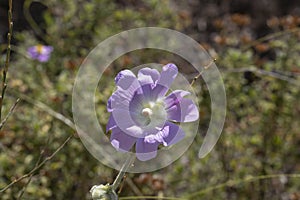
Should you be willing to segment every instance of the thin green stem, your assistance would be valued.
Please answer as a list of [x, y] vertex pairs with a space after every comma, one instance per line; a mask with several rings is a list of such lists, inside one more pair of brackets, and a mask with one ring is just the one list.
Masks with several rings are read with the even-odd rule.
[[194, 84], [204, 72], [204, 71], [210, 67], [216, 60], [215, 58], [211, 61], [210, 62], [210, 63], [204, 66], [204, 69], [195, 76], [190, 84], [190, 86], [193, 86]]
[[117, 189], [121, 182], [126, 172], [132, 164], [134, 162], [135, 158], [135, 154], [132, 154], [128, 156], [125, 162], [119, 172], [117, 176], [112, 185], [112, 189], [115, 190]]

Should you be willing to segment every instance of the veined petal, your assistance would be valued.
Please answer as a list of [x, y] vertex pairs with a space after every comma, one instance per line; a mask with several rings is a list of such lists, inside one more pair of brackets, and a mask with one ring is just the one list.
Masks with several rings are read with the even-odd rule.
[[132, 118], [137, 124], [141, 126], [145, 126], [148, 123], [149, 119], [149, 118], [143, 116], [142, 113], [144, 99], [144, 95], [142, 94], [135, 94], [131, 101], [130, 100], [129, 109], [130, 113]]
[[127, 134], [131, 135], [131, 136], [139, 138], [143, 136], [143, 129], [134, 122], [132, 118], [129, 110], [127, 109], [117, 108], [119, 109], [114, 109], [112, 112], [113, 117], [117, 126], [124, 132]]
[[121, 130], [118, 128], [116, 128], [112, 130], [112, 133], [110, 139], [111, 143], [116, 149], [120, 151], [127, 152], [132, 148], [137, 139], [138, 138], [136, 138], [125, 133]]
[[144, 100], [147, 101], [155, 101], [159, 98], [165, 97], [164, 96], [165, 94], [168, 89], [161, 85], [157, 85], [154, 87], [153, 88], [153, 84], [146, 84], [141, 87], [141, 88], [143, 92]]
[[115, 91], [109, 99], [107, 105], [107, 110], [110, 112], [115, 109], [128, 109], [129, 111], [129, 107], [130, 103], [135, 95], [141, 94], [142, 92], [141, 88], [135, 88], [135, 86], [131, 86], [126, 90], [124, 90], [120, 88]]
[[155, 88], [152, 89], [152, 98], [156, 100], [157, 99], [162, 99], [165, 95], [169, 89], [169, 88], [162, 85], [157, 84], [155, 87]]
[[139, 138], [137, 141], [136, 146], [136, 155], [138, 159], [142, 161], [146, 161], [156, 157], [157, 153], [157, 150], [159, 143], [154, 141], [152, 144], [151, 141], [148, 141], [143, 138]]
[[114, 111], [112, 110], [120, 108], [124, 109], [129, 107], [129, 104], [132, 98], [132, 95], [129, 93], [123, 90], [116, 90], [111, 96], [108, 101], [107, 107], [109, 112]]
[[137, 79], [133, 73], [129, 70], [124, 70], [120, 72], [119, 72], [115, 79], [116, 84], [118, 87], [117, 89], [108, 100], [107, 107], [108, 112], [112, 112], [115, 109], [128, 109], [129, 111], [129, 105], [131, 101], [135, 94], [143, 93], [140, 85]]
[[196, 105], [194, 103], [191, 99], [182, 98], [177, 104], [175, 104], [167, 109], [168, 119], [177, 122], [189, 122], [196, 121], [199, 117], [199, 112]]

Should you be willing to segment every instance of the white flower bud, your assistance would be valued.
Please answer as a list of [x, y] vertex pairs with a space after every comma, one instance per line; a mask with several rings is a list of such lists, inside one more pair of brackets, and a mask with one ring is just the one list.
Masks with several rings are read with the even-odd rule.
[[95, 200], [118, 200], [118, 197], [116, 193], [112, 188], [111, 185], [107, 184], [108, 185], [104, 185], [100, 184], [102, 185], [96, 185], [91, 188], [90, 192], [92, 195], [92, 199]]

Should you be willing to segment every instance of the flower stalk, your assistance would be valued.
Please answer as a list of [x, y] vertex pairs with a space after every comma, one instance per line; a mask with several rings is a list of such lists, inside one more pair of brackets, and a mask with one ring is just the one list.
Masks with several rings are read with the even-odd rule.
[[133, 163], [135, 159], [135, 154], [131, 154], [133, 155], [129, 155], [121, 169], [118, 174], [115, 180], [112, 185], [113, 190], [116, 190], [117, 188], [120, 184], [126, 172]]
[[108, 184], [104, 185], [95, 185], [91, 188], [90, 192], [92, 195], [92, 199], [95, 200], [118, 200], [118, 196], [116, 192], [115, 193], [116, 190], [119, 186], [126, 172], [135, 160], [135, 154], [132, 154], [128, 156], [125, 162], [119, 172], [115, 180], [112, 185]]

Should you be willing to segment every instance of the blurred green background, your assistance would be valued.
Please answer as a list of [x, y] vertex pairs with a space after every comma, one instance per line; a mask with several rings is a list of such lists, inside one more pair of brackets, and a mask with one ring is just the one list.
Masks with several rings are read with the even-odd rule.
[[[103, 165], [91, 156], [82, 144], [70, 122], [72, 118], [71, 104], [73, 83], [81, 62], [96, 45], [108, 37], [128, 29], [149, 26], [171, 28], [186, 34], [199, 42], [215, 60], [223, 76], [227, 95], [227, 116], [223, 132], [217, 144], [211, 153], [203, 159], [198, 159], [197, 154], [205, 134], [210, 118], [210, 97], [203, 80], [198, 79], [194, 87], [199, 96], [200, 116], [199, 133], [189, 150], [178, 160], [164, 169], [146, 174], [128, 174], [120, 192], [121, 197], [139, 196], [174, 197], [181, 199], [268, 199], [296, 200], [300, 198], [300, 61], [300, 2], [296, 0], [266, 0], [262, 1], [230, 0], [190, 0], [186, 1], [174, 0], [170, 1], [148, 0], [139, 1], [129, 0], [51, 0], [47, 1], [15, 0], [13, 4], [13, 14], [14, 28], [11, 61], [8, 74], [8, 86], [3, 108], [4, 117], [18, 97], [22, 99], [0, 132], [0, 190], [6, 188], [0, 194], [0, 200], [21, 199], [90, 199], [89, 189], [96, 184], [112, 182], [118, 172]], [[101, 83], [101, 88], [96, 97], [97, 112], [103, 127], [108, 116], [106, 109], [106, 101], [114, 89], [113, 78], [121, 69], [129, 68], [149, 62], [166, 63], [175, 62], [190, 81], [196, 76], [185, 61], [169, 53], [153, 50], [141, 50], [129, 53], [119, 58], [107, 69]], [[8, 30], [7, 19], [8, 1], [1, 0], [0, 6], [1, 60], [2, 71], [4, 66], [7, 44], [6, 35]], [[28, 47], [38, 44], [48, 45], [54, 48], [49, 61], [45, 63], [30, 59], [26, 52]], [[38, 165], [38, 169], [6, 189], [8, 184], [28, 173]], [[54, 156], [49, 158], [58, 148], [60, 150]], [[66, 144], [60, 149], [65, 140]]]

